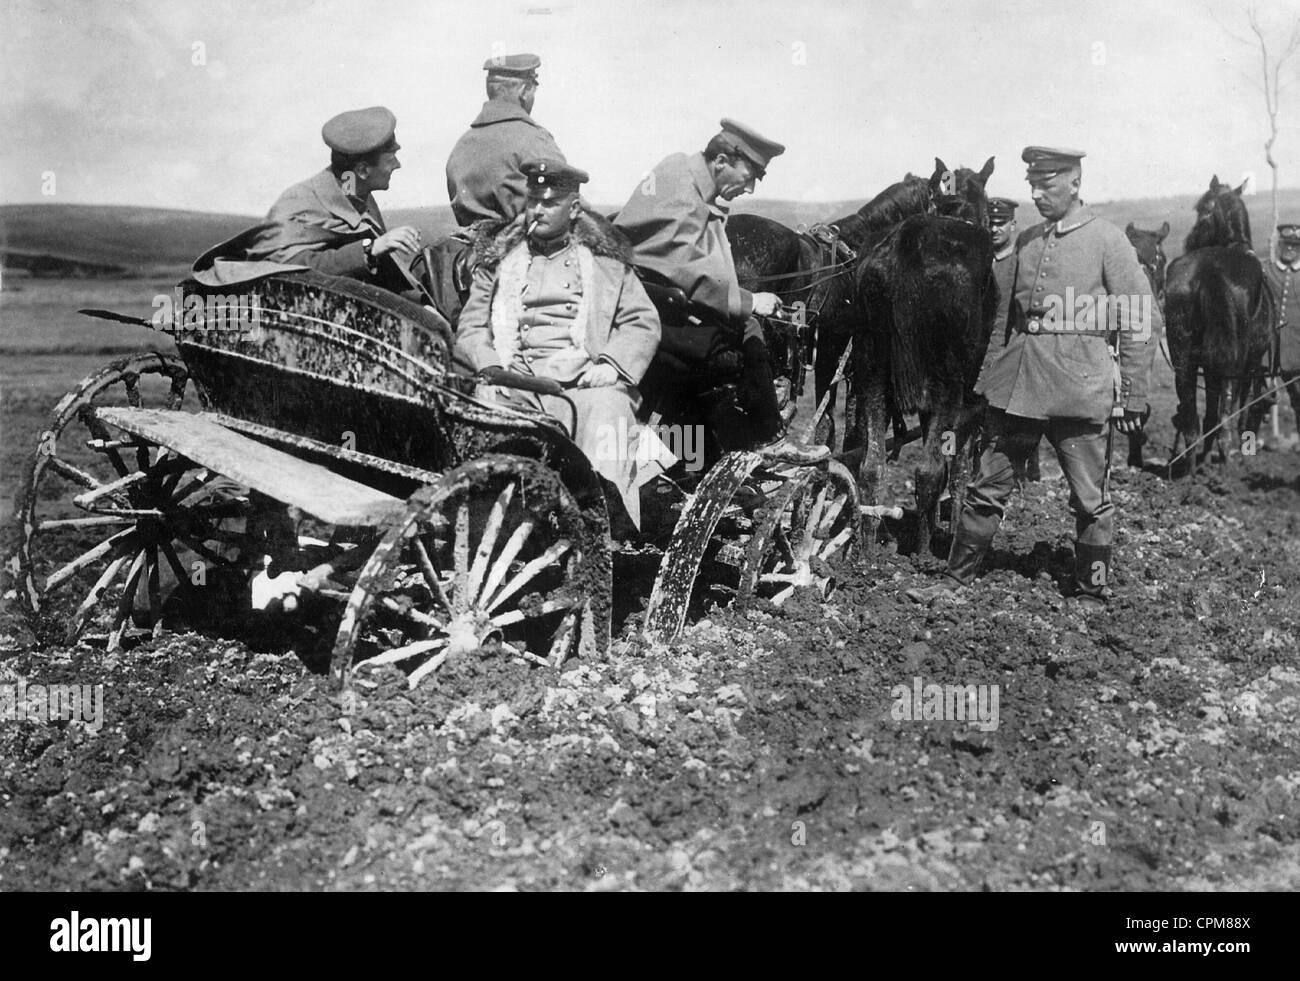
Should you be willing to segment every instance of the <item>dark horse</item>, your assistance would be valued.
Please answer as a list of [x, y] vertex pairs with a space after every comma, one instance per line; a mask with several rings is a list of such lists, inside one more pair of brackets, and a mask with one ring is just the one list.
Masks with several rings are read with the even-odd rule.
[[[1169, 265], [1165, 290], [1166, 332], [1179, 403], [1173, 422], [1176, 430], [1171, 464], [1181, 440], [1189, 451], [1205, 433], [1207, 440], [1199, 455], [1189, 452], [1189, 473], [1193, 473], [1215, 445], [1221, 462], [1228, 460], [1219, 426], [1221, 413], [1243, 407], [1252, 391], [1262, 388], [1264, 373], [1262, 363], [1269, 346], [1274, 301], [1261, 265], [1253, 253], [1248, 214], [1241, 196], [1244, 184], [1234, 189], [1219, 182], [1216, 175], [1196, 205], [1197, 221], [1185, 240], [1185, 253]], [[1206, 398], [1203, 426], [1197, 419], [1197, 370], [1205, 374]], [[1263, 409], [1254, 412], [1243, 428], [1256, 429]], [[1242, 431], [1240, 424], [1226, 428]]]
[[977, 174], [964, 167], [952, 173], [939, 158], [930, 182], [933, 213], [909, 216], [864, 253], [857, 273], [858, 301], [864, 316], [855, 339], [854, 370], [858, 396], [856, 425], [865, 428], [865, 453], [858, 473], [865, 503], [873, 505], [884, 477], [885, 426], [892, 411], [919, 414], [924, 442], [923, 458], [914, 472], [919, 517], [918, 550], [928, 550], [938, 517], [938, 503], [951, 460], [955, 522], [970, 464], [967, 443], [982, 419], [983, 402], [972, 392], [988, 343], [998, 303], [985, 185], [995, 166], [991, 157]]
[[[798, 232], [768, 218], [745, 213], [729, 218], [726, 228], [741, 285], [748, 290], [777, 293], [787, 305], [802, 304], [806, 323], [816, 345], [814, 367], [815, 393], [818, 405], [832, 387], [831, 382], [840, 359], [861, 317], [855, 306], [857, 292], [854, 274], [857, 257], [905, 218], [928, 211], [931, 198], [930, 180], [909, 175], [887, 188], [853, 213], [814, 229], [817, 235]], [[833, 424], [824, 439], [834, 442]]]

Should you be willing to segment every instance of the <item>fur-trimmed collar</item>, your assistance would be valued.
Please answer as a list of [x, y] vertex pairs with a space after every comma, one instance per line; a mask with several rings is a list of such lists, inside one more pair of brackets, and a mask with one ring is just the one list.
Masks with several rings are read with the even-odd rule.
[[[574, 225], [571, 235], [572, 240], [587, 247], [595, 256], [618, 259], [625, 267], [633, 264], [630, 246], [625, 236], [601, 215], [584, 208]], [[524, 239], [526, 216], [522, 213], [509, 222], [486, 219], [473, 225], [474, 247], [478, 261], [488, 266], [496, 266], [512, 248]]]

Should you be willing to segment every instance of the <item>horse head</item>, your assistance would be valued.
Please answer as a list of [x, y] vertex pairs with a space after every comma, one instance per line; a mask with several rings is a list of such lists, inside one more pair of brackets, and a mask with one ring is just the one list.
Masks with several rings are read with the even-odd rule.
[[1214, 174], [1207, 190], [1195, 204], [1196, 220], [1185, 242], [1185, 251], [1208, 247], [1242, 245], [1249, 249], [1252, 245], [1248, 211], [1242, 197], [1246, 182], [1234, 188], [1225, 183], [1221, 183]]
[[1159, 229], [1152, 231], [1137, 228], [1135, 224], [1130, 221], [1125, 230], [1126, 235], [1136, 252], [1141, 266], [1146, 274], [1157, 301], [1163, 305], [1166, 279], [1166, 256], [1162, 244], [1170, 230], [1170, 225], [1166, 220]]
[[930, 181], [909, 173], [902, 180], [890, 185], [867, 202], [854, 214], [833, 223], [844, 237], [855, 249], [880, 238], [893, 227], [912, 215], [927, 213], [931, 207]]
[[982, 227], [988, 227], [988, 207], [985, 186], [994, 169], [994, 158], [990, 157], [978, 173], [965, 168], [950, 170], [942, 160], [935, 157], [935, 170], [928, 182], [931, 195], [932, 209], [935, 214], [958, 219]]

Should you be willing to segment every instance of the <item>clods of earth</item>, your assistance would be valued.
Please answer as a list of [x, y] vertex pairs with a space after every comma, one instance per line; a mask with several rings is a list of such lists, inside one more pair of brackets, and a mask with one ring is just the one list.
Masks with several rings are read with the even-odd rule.
[[[1078, 609], [1060, 595], [1071, 557], [1065, 486], [1053, 464], [1017, 500], [979, 584], [957, 602], [918, 608], [903, 593], [932, 581], [942, 562], [885, 547], [859, 558], [826, 604], [798, 594], [783, 607], [709, 611], [669, 647], [639, 643], [633, 619], [602, 662], [569, 661], [559, 670], [473, 654], [446, 663], [434, 682], [409, 691], [398, 669], [378, 668], [342, 696], [294, 655], [192, 633], [162, 635], [108, 655], [102, 644], [37, 651], [8, 603], [0, 645], [0, 685], [103, 684], [103, 722], [0, 722], [0, 889], [579, 889], [915, 889], [936, 890], [1297, 889], [1300, 873], [1300, 453], [1284, 448], [1170, 483], [1159, 473], [1116, 469], [1113, 485], [1120, 515], [1113, 603], [1102, 613]], [[933, 699], [930, 685], [962, 687], [963, 698]]]

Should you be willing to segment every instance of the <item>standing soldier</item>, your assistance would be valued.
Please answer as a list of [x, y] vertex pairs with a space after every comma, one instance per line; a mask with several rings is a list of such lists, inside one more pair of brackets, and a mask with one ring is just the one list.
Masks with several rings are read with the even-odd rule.
[[[536, 159], [566, 161], [550, 133], [534, 121], [530, 114], [539, 82], [536, 74], [542, 60], [532, 53], [492, 57], [485, 62], [487, 100], [470, 128], [454, 145], [446, 166], [447, 187], [453, 215], [462, 229], [479, 221], [509, 222], [524, 209], [527, 183], [521, 167], [525, 161]], [[470, 287], [474, 261], [469, 232], [459, 232], [437, 243], [427, 254], [431, 285], [440, 311], [455, 328]]]
[[[1074, 595], [1086, 605], [1101, 606], [1109, 596], [1114, 509], [1108, 490], [1110, 425], [1127, 434], [1141, 430], [1158, 315], [1148, 282], [1123, 231], [1091, 211], [1079, 198], [1082, 151], [1029, 146], [1023, 153], [1034, 203], [1045, 221], [1022, 233], [1016, 244], [1014, 291], [1007, 328], [991, 340], [992, 350], [975, 390], [988, 398], [985, 442], [976, 479], [970, 483], [946, 567], [947, 582], [907, 592], [917, 603], [952, 597], [972, 580], [1000, 524], [1015, 482], [1014, 474], [1044, 435], [1054, 449], [1070, 491], [1069, 502], [1076, 521]], [[1119, 333], [1114, 349], [1108, 342], [1108, 325]]]
[[1299, 428], [1300, 426], [1300, 224], [1282, 224], [1277, 227], [1277, 239], [1273, 250], [1272, 261], [1266, 264], [1270, 284], [1278, 300], [1278, 342], [1277, 369], [1287, 388]]
[[534, 121], [530, 114], [539, 82], [536, 73], [542, 61], [534, 53], [494, 57], [485, 62], [487, 100], [468, 131], [456, 143], [446, 165], [447, 188], [456, 222], [463, 228], [483, 219], [511, 221], [524, 207], [527, 185], [521, 164], [532, 159], [566, 160], [549, 132]]
[[716, 433], [729, 450], [753, 447], [769, 459], [798, 464], [818, 463], [830, 456], [827, 446], [800, 447], [785, 435], [763, 331], [755, 316], [773, 315], [781, 301], [773, 293], [752, 293], [740, 287], [725, 227], [728, 202], [755, 189], [771, 159], [784, 152], [785, 147], [728, 118], [721, 120], [721, 131], [710, 140], [703, 152], [674, 154], [661, 161], [642, 182], [613, 222], [631, 240], [636, 264], [678, 286], [694, 304], [712, 312], [719, 322], [734, 326], [743, 336], [741, 347], [743, 362], [739, 399], [747, 419], [748, 433]]

